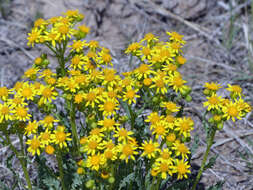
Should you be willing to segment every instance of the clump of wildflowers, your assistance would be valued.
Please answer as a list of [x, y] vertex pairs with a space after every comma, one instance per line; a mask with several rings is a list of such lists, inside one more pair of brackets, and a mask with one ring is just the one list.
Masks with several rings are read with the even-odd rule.
[[[186, 63], [182, 49], [186, 42], [183, 40], [183, 36], [175, 32], [168, 32], [168, 41], [161, 41], [158, 36], [148, 33], [138, 42], [134, 42], [126, 48], [125, 53], [137, 58], [138, 64], [134, 70], [120, 74], [113, 68], [112, 57], [109, 50], [93, 40], [89, 41], [83, 40], [89, 32], [88, 26], [78, 24], [85, 17], [76, 10], [69, 10], [61, 16], [51, 18], [47, 20], [41, 19], [36, 20], [32, 29], [27, 38], [29, 47], [38, 44], [47, 46], [57, 59], [56, 69], [52, 69], [52, 64], [46, 54], [42, 54], [34, 60], [34, 65], [24, 73], [24, 80], [16, 83], [13, 89], [0, 88], [0, 123], [6, 126], [24, 126], [19, 134], [26, 137], [27, 151], [33, 155], [40, 156], [46, 154], [57, 158], [62, 189], [68, 189], [64, 180], [63, 163], [63, 157], [78, 160], [76, 164], [76, 171], [81, 177], [85, 174], [87, 178], [82, 178], [86, 188], [91, 189], [95, 187], [117, 189], [123, 179], [133, 172], [143, 184], [145, 177], [151, 175], [153, 180], [148, 182], [151, 189], [159, 189], [161, 181], [175, 178], [179, 180], [186, 179], [191, 172], [189, 156], [191, 152], [187, 146], [194, 126], [194, 121], [188, 116], [182, 115], [184, 102], [191, 100], [191, 89], [178, 69]], [[240, 86], [229, 85], [227, 90], [231, 92], [231, 99], [222, 98], [215, 93], [221, 86], [215, 83], [206, 83], [204, 93], [207, 97], [207, 101], [203, 104], [212, 115], [209, 122], [216, 123], [218, 127], [226, 120], [244, 117], [246, 113], [251, 112], [251, 107], [242, 98]], [[35, 117], [30, 105], [37, 105], [37, 111], [41, 117]], [[63, 102], [65, 106], [59, 107], [59, 102]], [[29, 176], [25, 176], [29, 184]], [[136, 174], [139, 170], [142, 174]], [[77, 119], [78, 114], [81, 118]]]

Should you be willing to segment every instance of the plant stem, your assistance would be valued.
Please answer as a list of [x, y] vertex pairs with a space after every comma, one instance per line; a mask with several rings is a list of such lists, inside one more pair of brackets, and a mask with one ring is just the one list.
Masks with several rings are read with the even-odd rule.
[[64, 176], [63, 167], [63, 163], [61, 154], [59, 150], [57, 150], [56, 157], [58, 165], [58, 166], [60, 177], [62, 188], [62, 190], [67, 190], [65, 185]]
[[18, 151], [11, 142], [9, 135], [8, 135], [6, 131], [5, 134], [7, 143], [18, 159], [22, 167], [22, 169], [24, 173], [27, 185], [29, 190], [32, 190], [31, 180], [30, 179], [29, 174], [27, 170], [25, 158], [23, 147], [23, 143], [21, 146], [22, 148], [21, 152], [22, 152], [21, 156]]
[[201, 164], [201, 167], [196, 178], [194, 182], [194, 184], [192, 188], [192, 190], [195, 190], [202, 174], [204, 170], [204, 169], [207, 159], [209, 153], [212, 145], [213, 145], [213, 142], [215, 135], [217, 129], [215, 128], [211, 128], [211, 133], [208, 140], [207, 145], [206, 151], [205, 152], [204, 157]]
[[72, 137], [73, 142], [74, 146], [75, 154], [77, 154], [77, 156], [80, 156], [80, 151], [79, 153], [80, 148], [79, 139], [78, 137], [76, 124], [75, 119], [75, 107], [74, 103], [72, 103], [70, 116], [71, 121]]

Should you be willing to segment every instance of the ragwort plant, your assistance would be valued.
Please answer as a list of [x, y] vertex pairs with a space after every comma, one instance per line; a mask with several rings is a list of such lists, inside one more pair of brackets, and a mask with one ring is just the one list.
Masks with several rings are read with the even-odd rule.
[[[76, 10], [69, 10], [61, 16], [51, 18], [47, 20], [41, 19], [36, 20], [32, 29], [28, 36], [28, 45], [33, 47], [37, 44], [46, 45], [57, 60], [57, 65], [54, 70], [47, 54], [43, 53], [34, 60], [34, 65], [24, 73], [24, 80], [17, 82], [12, 89], [0, 87], [0, 118], [2, 137], [5, 146], [9, 146], [20, 162], [24, 173], [28, 189], [49, 189], [49, 179], [38, 179], [37, 183], [31, 182], [27, 167], [27, 163], [31, 157], [36, 157], [39, 167], [38, 173], [45, 172], [44, 176], [51, 176], [50, 180], [54, 183], [54, 188], [63, 189], [145, 189], [156, 190], [171, 187], [178, 182], [186, 181], [190, 173], [190, 150], [187, 145], [191, 139], [190, 133], [193, 129], [194, 121], [189, 117], [184, 115], [184, 101], [191, 101], [191, 89], [178, 70], [187, 61], [183, 56], [182, 48], [185, 43], [183, 36], [175, 32], [167, 32], [169, 41], [162, 41], [156, 36], [150, 33], [138, 42], [131, 43], [124, 52], [137, 59], [138, 67], [131, 71], [119, 74], [113, 67], [111, 54], [107, 48], [101, 47], [97, 41], [92, 40], [88, 42], [84, 40], [89, 31], [88, 27], [79, 23], [85, 17]], [[204, 93], [208, 97], [204, 105], [207, 109], [205, 116], [210, 117], [208, 121], [209, 127], [207, 149], [200, 169], [192, 189], [195, 189], [203, 171], [216, 131], [222, 128], [225, 121], [230, 119], [234, 120], [243, 118], [251, 109], [250, 105], [243, 100], [242, 89], [236, 85], [229, 85], [227, 89], [230, 93], [230, 98], [221, 98], [216, 92], [221, 86], [216, 83], [206, 83]], [[55, 171], [45, 164], [45, 159], [56, 158], [59, 171]], [[13, 146], [10, 136], [16, 134], [20, 141], [20, 148]]]

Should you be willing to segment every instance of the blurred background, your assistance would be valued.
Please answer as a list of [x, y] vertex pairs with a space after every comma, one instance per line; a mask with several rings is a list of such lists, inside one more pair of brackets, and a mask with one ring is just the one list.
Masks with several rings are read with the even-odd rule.
[[[112, 54], [115, 67], [120, 71], [129, 71], [129, 58], [123, 54], [123, 50], [132, 42], [139, 40], [148, 32], [158, 35], [161, 39], [166, 40], [166, 31], [176, 31], [183, 35], [187, 43], [184, 49], [184, 54], [188, 62], [181, 68], [184, 78], [193, 89], [193, 102], [187, 106], [187, 110], [195, 119], [195, 132], [199, 137], [198, 141], [200, 145], [193, 155], [193, 162], [199, 163], [204, 150], [204, 131], [199, 119], [202, 111], [202, 103], [205, 99], [202, 93], [204, 83], [214, 81], [225, 86], [229, 83], [241, 85], [246, 96], [245, 99], [253, 105], [253, 35], [252, 31], [253, 25], [253, 0], [52, 0], [0, 0], [0, 80], [1, 86], [11, 87], [16, 81], [21, 79], [23, 72], [31, 66], [35, 57], [39, 56], [41, 52], [46, 51], [41, 47], [31, 48], [27, 46], [27, 35], [36, 19], [41, 18], [47, 19], [53, 16], [57, 16], [69, 9], [77, 9], [85, 15], [84, 23], [90, 27], [91, 31], [86, 40], [98, 40], [101, 45], [110, 49]], [[206, 171], [201, 181], [207, 186], [224, 180], [224, 189], [235, 190], [252, 190], [253, 178], [253, 117], [250, 113], [246, 119], [226, 127], [218, 133], [212, 152], [219, 155], [215, 167]], [[0, 156], [4, 156], [7, 152], [1, 149]], [[2, 177], [11, 178], [7, 175]], [[0, 161], [5, 160], [0, 157]]]

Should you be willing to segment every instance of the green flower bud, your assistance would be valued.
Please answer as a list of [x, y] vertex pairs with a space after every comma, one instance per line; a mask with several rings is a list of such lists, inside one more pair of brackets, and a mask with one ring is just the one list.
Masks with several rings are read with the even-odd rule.
[[192, 101], [192, 97], [189, 95], [187, 95], [185, 99], [187, 102], [191, 102]]
[[115, 178], [111, 176], [112, 177], [109, 177], [108, 181], [111, 185], [112, 184], [115, 182]]
[[223, 127], [223, 122], [217, 124], [217, 127], [220, 131]]
[[93, 187], [95, 183], [95, 181], [94, 180], [90, 180], [88, 181], [87, 181], [85, 185], [86, 187], [86, 188], [90, 189], [93, 188]]

